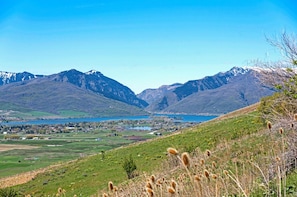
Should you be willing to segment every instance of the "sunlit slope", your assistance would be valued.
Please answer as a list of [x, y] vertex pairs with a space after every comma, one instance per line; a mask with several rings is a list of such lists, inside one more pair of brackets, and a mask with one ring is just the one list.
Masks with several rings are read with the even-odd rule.
[[81, 159], [66, 165], [62, 165], [57, 169], [40, 175], [28, 183], [19, 187], [20, 190], [26, 193], [34, 193], [37, 195], [54, 194], [57, 190], [60, 187], [66, 190], [68, 195], [80, 194], [86, 196], [96, 193], [100, 189], [106, 188], [107, 182], [112, 180], [116, 185], [128, 179], [122, 166], [124, 159], [131, 155], [134, 159], [137, 165], [137, 169], [140, 174], [144, 172], [150, 173], [159, 169], [159, 166], [167, 159], [166, 150], [169, 147], [174, 147], [180, 150], [184, 150], [191, 151], [198, 147], [202, 150], [213, 149], [219, 144], [225, 141], [237, 140], [247, 135], [258, 132], [263, 129], [263, 124], [258, 121], [256, 112], [243, 113], [239, 116], [233, 117], [223, 120], [215, 120], [184, 130], [172, 134], [172, 135], [141, 143], [131, 145], [106, 152], [104, 157], [100, 154], [90, 157]]

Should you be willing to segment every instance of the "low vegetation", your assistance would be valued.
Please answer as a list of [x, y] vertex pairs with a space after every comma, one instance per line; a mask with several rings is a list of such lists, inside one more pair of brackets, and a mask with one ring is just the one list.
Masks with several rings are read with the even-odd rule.
[[214, 148], [203, 151], [198, 147], [190, 153], [186, 152], [181, 152], [174, 148], [167, 148], [168, 156], [162, 168], [155, 172], [143, 175], [138, 181], [128, 182], [119, 185], [120, 190], [106, 190], [105, 193], [109, 195], [130, 196], [201, 196], [205, 197], [222, 196], [297, 196], [297, 191], [294, 184], [296, 181], [296, 175], [285, 175], [296, 167], [296, 155], [289, 154], [292, 150], [296, 150], [296, 146], [288, 148], [287, 145], [292, 138], [296, 138], [295, 129], [278, 130], [273, 126], [269, 129], [265, 128], [259, 132], [236, 139], [228, 141], [224, 140]]

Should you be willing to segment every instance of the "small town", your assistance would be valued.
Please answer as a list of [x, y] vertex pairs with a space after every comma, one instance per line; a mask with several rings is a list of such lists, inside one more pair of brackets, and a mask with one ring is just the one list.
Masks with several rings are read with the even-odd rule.
[[178, 130], [198, 124], [197, 122], [185, 122], [179, 121], [171, 118], [165, 117], [155, 117], [150, 120], [113, 120], [98, 122], [86, 122], [72, 123], [49, 125], [15, 125], [11, 126], [5, 125], [0, 125], [0, 133], [4, 134], [3, 140], [24, 140], [28, 139], [32, 140], [45, 139], [50, 140], [52, 134], [71, 133], [79, 132], [90, 133], [94, 131], [108, 131], [110, 132], [109, 136], [114, 135], [121, 135], [125, 131], [135, 131], [146, 132], [153, 135], [159, 136], [177, 131]]

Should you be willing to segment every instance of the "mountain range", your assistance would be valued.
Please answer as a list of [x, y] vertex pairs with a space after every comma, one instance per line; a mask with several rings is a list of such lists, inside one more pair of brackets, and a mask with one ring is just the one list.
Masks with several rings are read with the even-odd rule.
[[146, 102], [136, 97], [132, 90], [116, 81], [105, 76], [99, 72], [95, 71], [91, 71], [84, 73], [73, 69], [68, 71], [64, 71], [60, 73], [47, 76], [41, 75], [34, 75], [26, 72], [18, 73], [0, 72], [0, 81], [2, 81], [2, 86], [0, 86], [0, 109], [7, 110], [13, 110], [25, 112], [44, 112], [57, 115], [67, 112], [73, 115], [76, 114], [80, 114], [84, 116], [112, 116], [137, 115], [148, 114], [142, 109], [148, 105]]
[[145, 90], [138, 95], [138, 97], [148, 102], [149, 106], [145, 109], [150, 112], [167, 113], [203, 114], [224, 114], [255, 103], [259, 101], [262, 97], [270, 95], [274, 93], [274, 89], [263, 84], [260, 79], [260, 70], [250, 68], [234, 67], [228, 71], [219, 73], [213, 76], [208, 76], [198, 80], [191, 80], [183, 84], [175, 84], [167, 86], [162, 86], [157, 89], [153, 89]]
[[226, 72], [221, 72], [213, 76], [209, 76], [196, 80], [191, 80], [183, 84], [177, 83], [170, 85], [164, 85], [156, 89], [147, 89], [137, 95], [129, 88], [113, 79], [106, 77], [101, 73], [94, 70], [84, 73], [74, 69], [50, 75], [35, 75], [27, 72], [15, 73], [0, 71], [0, 110], [4, 112], [12, 111], [29, 112], [39, 112], [55, 115], [67, 114], [73, 116], [78, 114], [82, 116], [109, 116], [138, 115], [147, 114], [147, 112], [160, 113], [214, 114], [223, 114], [252, 104], [259, 101], [260, 98], [272, 94], [275, 90], [262, 84], [259, 79], [259, 71], [252, 69], [235, 67]]

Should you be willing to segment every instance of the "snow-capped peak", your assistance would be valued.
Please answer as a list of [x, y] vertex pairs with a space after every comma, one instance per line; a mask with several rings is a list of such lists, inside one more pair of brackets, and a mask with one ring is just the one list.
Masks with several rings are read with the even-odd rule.
[[250, 69], [246, 67], [235, 67], [231, 68], [228, 72], [229, 72], [233, 74], [233, 76], [237, 76], [238, 75], [247, 73]]
[[4, 71], [0, 71], [0, 85], [9, 84], [7, 83], [16, 82], [28, 80], [39, 77], [37, 76], [27, 72], [20, 73], [8, 72]]
[[89, 75], [98, 74], [102, 74], [98, 71], [94, 70], [91, 70], [85, 73], [85, 74]]
[[0, 71], [0, 77], [3, 78], [10, 78], [17, 75], [15, 74], [17, 73], [2, 71]]
[[0, 78], [2, 82], [2, 84], [9, 83], [9, 82], [11, 79], [16, 80], [16, 73], [3, 71], [0, 71]]

